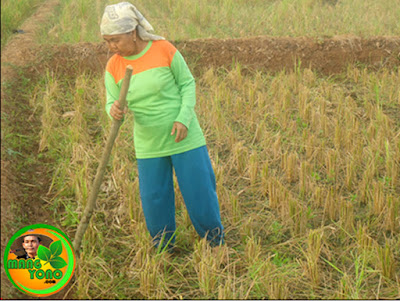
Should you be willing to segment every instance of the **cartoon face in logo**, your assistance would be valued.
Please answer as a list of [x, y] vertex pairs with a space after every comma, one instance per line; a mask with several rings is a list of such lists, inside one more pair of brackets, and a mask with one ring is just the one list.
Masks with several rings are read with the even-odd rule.
[[75, 257], [72, 246], [70, 241], [63, 232], [56, 228], [45, 224], [37, 224], [19, 230], [10, 240], [6, 248], [4, 256], [5, 271], [11, 282], [20, 290], [27, 294], [39, 297], [49, 296], [63, 289], [68, 283], [72, 277], [75, 267]]
[[23, 241], [22, 245], [24, 249], [27, 254], [27, 256], [31, 258], [35, 258], [37, 255], [37, 250], [39, 246], [40, 242], [40, 238], [38, 236], [32, 235], [28, 235], [23, 238]]

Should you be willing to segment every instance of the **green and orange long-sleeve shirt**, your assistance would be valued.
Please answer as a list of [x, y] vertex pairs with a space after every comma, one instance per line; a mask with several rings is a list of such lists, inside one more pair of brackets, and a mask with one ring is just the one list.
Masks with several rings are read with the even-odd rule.
[[[127, 96], [127, 105], [134, 115], [134, 142], [136, 157], [140, 159], [168, 156], [191, 150], [206, 144], [204, 136], [199, 124], [194, 108], [196, 101], [195, 81], [184, 59], [178, 50], [168, 41], [161, 40], [159, 41], [150, 41], [142, 52], [134, 56], [124, 57], [113, 55], [107, 63], [105, 78], [105, 83], [107, 94], [106, 111], [110, 116], [110, 109], [115, 100], [118, 100], [127, 64], [134, 68]], [[182, 123], [188, 128], [188, 134], [185, 139], [177, 143], [175, 141], [175, 136], [170, 136], [174, 121]]]

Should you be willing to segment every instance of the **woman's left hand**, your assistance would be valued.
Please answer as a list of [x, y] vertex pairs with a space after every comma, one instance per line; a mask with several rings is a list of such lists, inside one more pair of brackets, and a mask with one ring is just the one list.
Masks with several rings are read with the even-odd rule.
[[171, 135], [174, 135], [176, 132], [176, 135], [175, 142], [179, 142], [186, 138], [188, 129], [187, 129], [185, 125], [179, 122], [174, 122], [173, 127], [171, 133]]

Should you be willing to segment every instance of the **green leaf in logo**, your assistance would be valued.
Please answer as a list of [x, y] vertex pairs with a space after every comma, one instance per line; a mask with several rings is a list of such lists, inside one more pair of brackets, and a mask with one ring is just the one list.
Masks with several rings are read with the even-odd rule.
[[52, 257], [54, 257], [59, 256], [62, 252], [62, 244], [60, 240], [57, 241], [52, 243], [51, 242], [50, 248], [51, 254], [52, 252]]
[[59, 257], [56, 257], [50, 260], [50, 264], [53, 268], [58, 269], [65, 267], [67, 264], [65, 260], [63, 258]]
[[37, 254], [38, 258], [44, 261], [49, 261], [52, 255], [50, 250], [46, 247], [42, 245], [39, 245]]

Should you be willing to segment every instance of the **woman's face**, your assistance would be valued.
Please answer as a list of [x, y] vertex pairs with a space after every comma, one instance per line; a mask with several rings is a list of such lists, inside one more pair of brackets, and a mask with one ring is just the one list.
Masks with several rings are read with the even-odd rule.
[[103, 38], [106, 42], [111, 52], [113, 52], [121, 56], [128, 56], [132, 55], [136, 53], [136, 42], [135, 44], [134, 39], [136, 32], [135, 31], [128, 33], [124, 34], [112, 35], [103, 35]]

